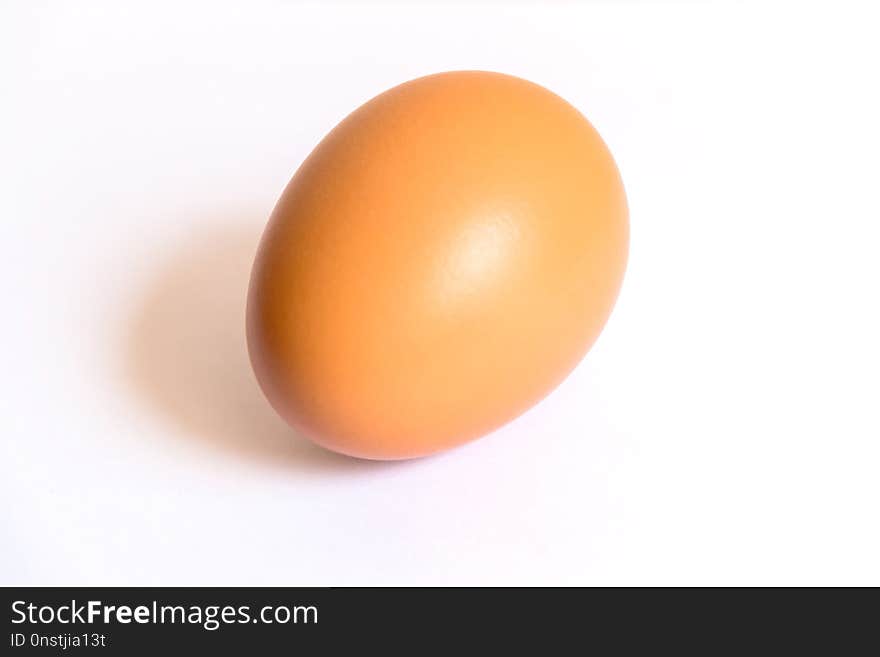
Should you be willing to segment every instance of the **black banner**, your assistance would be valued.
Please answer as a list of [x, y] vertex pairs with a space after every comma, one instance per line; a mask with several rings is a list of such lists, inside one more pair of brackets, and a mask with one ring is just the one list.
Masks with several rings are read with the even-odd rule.
[[848, 641], [860, 645], [859, 633], [867, 633], [876, 621], [876, 591], [594, 589], [449, 589], [161, 588], [2, 588], [4, 627], [2, 654], [49, 653], [87, 655], [131, 655], [218, 650], [246, 653], [309, 650], [308, 654], [334, 654], [359, 648], [372, 651], [391, 648], [412, 654], [443, 647], [463, 649], [477, 636], [496, 645], [565, 640], [573, 647], [603, 646], [625, 651], [644, 649], [646, 643], [665, 647], [783, 649], [805, 642], [815, 649], [825, 642], [837, 654]]

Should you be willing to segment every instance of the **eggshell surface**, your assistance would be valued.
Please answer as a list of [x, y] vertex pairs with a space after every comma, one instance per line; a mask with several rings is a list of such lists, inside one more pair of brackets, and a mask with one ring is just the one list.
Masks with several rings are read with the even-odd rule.
[[390, 89], [355, 110], [325, 137], [296, 172], [274, 210], [257, 253], [248, 296], [247, 333], [250, 356], [258, 380], [269, 401], [288, 423], [316, 442], [338, 452], [369, 459], [401, 459], [431, 454], [479, 437], [518, 416], [553, 389], [577, 364], [599, 335], [614, 305], [624, 275], [628, 246], [628, 213], [622, 182], [609, 151], [592, 125], [565, 100], [531, 82], [498, 73], [464, 71], [425, 76]]

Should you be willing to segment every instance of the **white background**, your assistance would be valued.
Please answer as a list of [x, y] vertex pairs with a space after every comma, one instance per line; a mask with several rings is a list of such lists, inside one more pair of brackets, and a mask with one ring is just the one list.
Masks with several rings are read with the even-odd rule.
[[[674, 584], [880, 584], [880, 410], [880, 152], [877, 19], [867, 3], [554, 4], [536, 3], [254, 4], [4, 2], [0, 11], [0, 492], [0, 583], [9, 585]], [[595, 349], [556, 392], [520, 419], [480, 441], [434, 458], [395, 464], [360, 462], [321, 451], [291, 434], [264, 402], [250, 374], [242, 331], [245, 288], [254, 248], [273, 203], [298, 165], [320, 138], [353, 108], [392, 85], [423, 74], [459, 68], [493, 69], [532, 79], [570, 100], [596, 124], [619, 162], [631, 204], [631, 263], [617, 309]]]

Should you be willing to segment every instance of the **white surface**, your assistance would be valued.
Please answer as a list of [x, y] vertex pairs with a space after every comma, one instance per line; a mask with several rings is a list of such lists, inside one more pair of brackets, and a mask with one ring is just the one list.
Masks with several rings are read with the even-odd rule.
[[[0, 381], [0, 584], [304, 585], [393, 584], [880, 584], [880, 421], [878, 415], [880, 245], [878, 43], [871, 3], [650, 5], [445, 4], [161, 4], [4, 2], [0, 14], [0, 207], [3, 376]], [[562, 387], [525, 416], [481, 441], [429, 460], [385, 465], [339, 458], [293, 438], [260, 397], [246, 361], [242, 331], [244, 294], [251, 256], [265, 220], [289, 176], [326, 131], [357, 105], [392, 85], [423, 74], [458, 68], [496, 69], [538, 81], [576, 104], [597, 125], [619, 162], [633, 213], [631, 262], [619, 306], [598, 345]]]

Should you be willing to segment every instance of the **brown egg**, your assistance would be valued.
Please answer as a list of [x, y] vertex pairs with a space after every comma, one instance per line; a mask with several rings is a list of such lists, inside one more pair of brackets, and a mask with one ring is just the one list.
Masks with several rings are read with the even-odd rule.
[[475, 439], [516, 417], [553, 389], [574, 367], [597, 338], [612, 309], [624, 274], [629, 243], [626, 197], [615, 163], [598, 133], [578, 111], [561, 98], [531, 82], [498, 73], [468, 71], [436, 74], [404, 83], [368, 101], [335, 127], [301, 165], [277, 204], [259, 247], [250, 284], [246, 327], [250, 354], [260, 385], [275, 409], [293, 426], [322, 446], [350, 455], [374, 459], [400, 459], [430, 454]]

